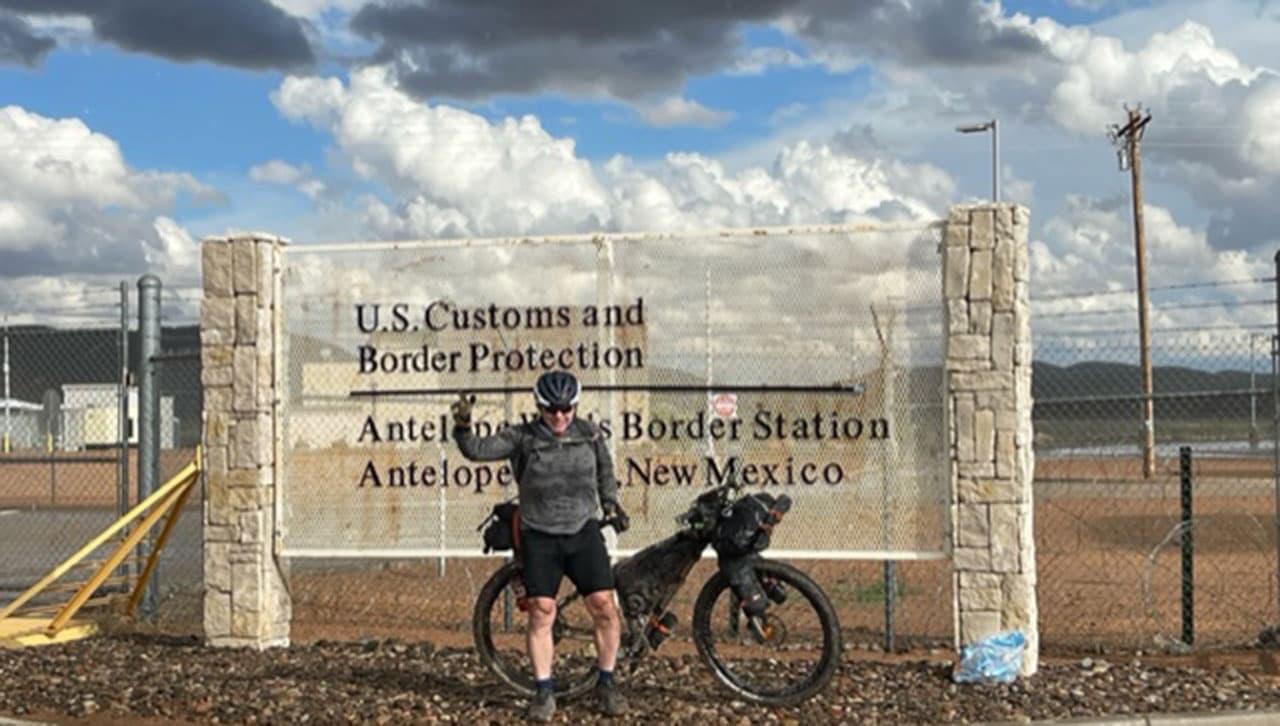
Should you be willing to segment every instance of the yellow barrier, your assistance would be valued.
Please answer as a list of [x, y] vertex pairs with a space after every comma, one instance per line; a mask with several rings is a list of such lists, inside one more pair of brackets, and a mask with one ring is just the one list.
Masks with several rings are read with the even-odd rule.
[[[54, 638], [67, 627], [75, 613], [87, 603], [92, 593], [111, 577], [111, 572], [121, 564], [131, 551], [161, 518], [168, 516], [142, 570], [134, 583], [125, 611], [132, 613], [153, 570], [160, 551], [166, 542], [189, 495], [198, 479], [201, 468], [201, 452], [197, 447], [194, 461], [187, 465], [155, 491], [102, 531], [0, 611], [0, 646], [7, 639], [19, 645], [33, 644], [30, 636], [39, 631], [48, 639]], [[106, 558], [99, 561], [93, 573], [47, 623], [33, 628], [33, 618], [15, 618], [18, 609], [42, 592], [123, 529], [139, 519], [137, 524]]]

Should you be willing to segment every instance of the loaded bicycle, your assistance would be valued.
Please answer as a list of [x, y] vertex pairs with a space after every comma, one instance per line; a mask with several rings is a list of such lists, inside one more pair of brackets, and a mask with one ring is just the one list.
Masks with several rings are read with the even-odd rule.
[[[838, 667], [841, 650], [839, 621], [827, 595], [806, 573], [786, 563], [764, 558], [772, 530], [792, 505], [788, 496], [773, 497], [764, 493], [742, 494], [737, 482], [730, 481], [696, 496], [688, 510], [676, 518], [679, 530], [614, 565], [615, 590], [623, 620], [618, 664], [630, 670], [675, 634], [679, 619], [670, 606], [708, 546], [717, 552], [717, 570], [702, 585], [693, 604], [690, 635], [700, 659], [722, 685], [745, 700], [766, 705], [791, 705], [809, 698], [828, 684]], [[480, 659], [501, 681], [524, 695], [536, 692], [525, 648], [523, 623], [514, 623], [513, 611], [522, 610], [524, 591], [519, 557], [499, 567], [481, 588], [473, 612], [473, 636]], [[586, 693], [595, 683], [593, 627], [581, 594], [574, 591], [558, 597], [554, 629], [557, 696], [569, 698]], [[512, 503], [506, 503], [506, 515], [513, 511]]]

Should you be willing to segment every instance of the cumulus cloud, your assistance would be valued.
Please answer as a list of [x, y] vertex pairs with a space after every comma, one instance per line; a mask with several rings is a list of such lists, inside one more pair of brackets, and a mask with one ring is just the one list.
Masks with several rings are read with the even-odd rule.
[[[372, 60], [391, 64], [404, 87], [419, 97], [479, 98], [496, 93], [531, 93], [545, 91], [635, 99], [677, 91], [689, 77], [712, 72], [756, 72], [769, 65], [820, 62], [840, 68], [871, 58], [890, 57], [909, 63], [967, 65], [1003, 63], [1039, 51], [1039, 40], [1024, 28], [997, 23], [998, 7], [978, 0], [880, 0], [852, 3], [841, 0], [753, 0], [725, 4], [671, 0], [641, 4], [611, 3], [608, 12], [582, 12], [575, 4], [552, 4], [531, 13], [519, 2], [475, 3], [459, 0], [409, 3], [396, 0], [375, 0], [356, 11], [350, 26], [380, 46]], [[748, 25], [774, 25], [795, 36], [805, 48], [808, 57], [787, 49], [750, 47], [743, 40], [741, 30]]]
[[691, 126], [716, 127], [728, 122], [735, 115], [730, 111], [711, 109], [696, 101], [679, 96], [672, 96], [653, 104], [638, 104], [637, 111], [646, 122], [656, 126]]
[[[148, 53], [179, 61], [205, 60], [245, 68], [291, 68], [313, 64], [315, 58], [302, 22], [267, 0], [220, 0], [216, 2], [194, 0], [0, 0], [0, 12], [6, 9], [34, 18], [82, 16], [89, 20], [95, 37], [130, 51]], [[4, 37], [4, 23], [0, 17], [0, 38]]]
[[641, 229], [705, 229], [713, 227], [842, 222], [878, 219], [916, 220], [936, 217], [955, 188], [946, 174], [933, 166], [849, 154], [832, 145], [801, 142], [782, 149], [771, 165], [732, 171], [702, 154], [671, 153], [661, 163], [642, 166], [621, 156], [597, 167], [576, 155], [573, 140], [551, 136], [533, 116], [489, 121], [473, 113], [443, 105], [423, 105], [398, 88], [385, 68], [368, 68], [353, 74], [349, 87], [336, 79], [288, 77], [273, 94], [273, 101], [286, 117], [312, 124], [333, 136], [336, 147], [357, 174], [385, 186], [392, 199], [366, 198], [361, 205], [374, 234], [385, 237], [481, 235]]
[[49, 288], [41, 281], [55, 275], [83, 285], [89, 280], [136, 275], [151, 267], [165, 273], [174, 284], [190, 283], [197, 279], [195, 243], [165, 213], [181, 194], [200, 201], [216, 193], [186, 174], [134, 169], [128, 165], [114, 140], [92, 130], [77, 118], [53, 119], [14, 106], [0, 107], [0, 252], [6, 261], [0, 272], [7, 301], [19, 298], [27, 287]]
[[9, 11], [0, 8], [0, 62], [33, 66], [56, 44], [51, 38], [38, 34], [27, 20]]
[[[1081, 319], [1090, 326], [1107, 325], [1106, 320], [1131, 322], [1133, 317], [1074, 317], [1109, 310], [1136, 311], [1133, 231], [1128, 198], [1098, 199], [1073, 195], [1062, 212], [1046, 222], [1043, 237], [1032, 242], [1030, 259], [1037, 327], [1043, 332], [1080, 327]], [[1213, 247], [1205, 230], [1179, 223], [1170, 209], [1149, 203], [1144, 210], [1148, 278], [1153, 286], [1200, 285], [1204, 287], [1180, 290], [1176, 302], [1152, 297], [1151, 322], [1153, 329], [1215, 324], [1242, 325], [1270, 322], [1273, 312], [1257, 307], [1238, 307], [1234, 304], [1259, 297], [1258, 288], [1233, 284], [1246, 280], [1265, 279], [1272, 271], [1267, 261], [1242, 249], [1222, 250]], [[1115, 290], [1118, 294], [1079, 297], [1081, 291]]]

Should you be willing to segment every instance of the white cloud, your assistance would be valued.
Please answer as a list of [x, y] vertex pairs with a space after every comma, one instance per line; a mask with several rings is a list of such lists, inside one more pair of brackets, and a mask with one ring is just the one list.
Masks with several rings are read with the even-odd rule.
[[0, 304], [15, 314], [57, 303], [46, 298], [50, 291], [98, 287], [151, 270], [164, 276], [166, 284], [191, 284], [198, 279], [198, 245], [165, 213], [180, 194], [202, 201], [217, 194], [187, 174], [134, 169], [128, 165], [117, 143], [75, 118], [53, 119], [16, 106], [0, 107], [0, 253], [5, 261], [0, 270]]
[[294, 16], [317, 21], [325, 12], [333, 10], [348, 12], [354, 11], [369, 0], [270, 0], [271, 3]]
[[[1077, 196], [1070, 198], [1064, 211], [1044, 224], [1044, 239], [1032, 241], [1030, 257], [1034, 310], [1040, 332], [1051, 332], [1057, 329], [1109, 323], [1104, 318], [1072, 318], [1076, 313], [1131, 308], [1136, 311], [1133, 229], [1128, 199], [1100, 200]], [[1217, 250], [1210, 244], [1205, 231], [1181, 224], [1166, 207], [1148, 204], [1144, 208], [1148, 285], [1157, 288], [1183, 284], [1204, 286], [1181, 292], [1173, 305], [1164, 304], [1167, 298], [1150, 305], [1152, 328], [1191, 326], [1216, 318], [1239, 325], [1269, 321], [1270, 311], [1245, 306], [1234, 310], [1231, 303], [1259, 296], [1256, 288], [1220, 284], [1265, 278], [1271, 272], [1266, 261], [1243, 250]], [[1115, 289], [1119, 294], [1079, 297], [1079, 292]], [[1184, 302], [1222, 303], [1222, 307], [1185, 307]]]
[[249, 175], [252, 180], [266, 183], [281, 184], [287, 185], [296, 183], [302, 179], [306, 173], [303, 169], [277, 159], [273, 159], [250, 168]]
[[691, 126], [716, 127], [728, 122], [735, 115], [730, 111], [711, 109], [694, 100], [676, 96], [671, 96], [655, 104], [638, 104], [636, 110], [646, 122], [656, 126]]
[[940, 216], [955, 187], [948, 176], [936, 167], [845, 154], [825, 144], [797, 143], [782, 148], [769, 166], [753, 166], [731, 173], [715, 160], [693, 153], [671, 153], [660, 163], [642, 166], [621, 156], [598, 168], [576, 155], [572, 140], [550, 136], [532, 116], [493, 121], [453, 107], [424, 105], [397, 89], [382, 69], [368, 68], [354, 73], [349, 87], [334, 79], [287, 77], [272, 98], [285, 116], [309, 122], [333, 135], [335, 145], [357, 173], [386, 187], [392, 199], [367, 198], [358, 203], [375, 237], [422, 237], [552, 233], [598, 230], [699, 229], [729, 226], [824, 223], [881, 219], [926, 219]]

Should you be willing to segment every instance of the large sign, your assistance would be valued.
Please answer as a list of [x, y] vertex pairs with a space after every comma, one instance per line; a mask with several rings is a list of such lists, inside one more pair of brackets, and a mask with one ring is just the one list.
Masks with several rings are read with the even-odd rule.
[[634, 522], [618, 544], [627, 551], [672, 532], [675, 518], [702, 489], [728, 481], [791, 496], [796, 505], [775, 537], [775, 547], [796, 556], [919, 557], [943, 553], [948, 493], [941, 390], [941, 294], [936, 226], [909, 228], [831, 228], [692, 235], [636, 235], [289, 247], [282, 283], [285, 391], [282, 486], [285, 551], [293, 556], [479, 555], [478, 525], [494, 502], [517, 495], [518, 486], [506, 462], [468, 462], [453, 443], [448, 407], [461, 391], [477, 395], [475, 430], [483, 436], [537, 416], [530, 390], [539, 373], [569, 369], [585, 384], [578, 414], [597, 423], [612, 453], [622, 499]]

